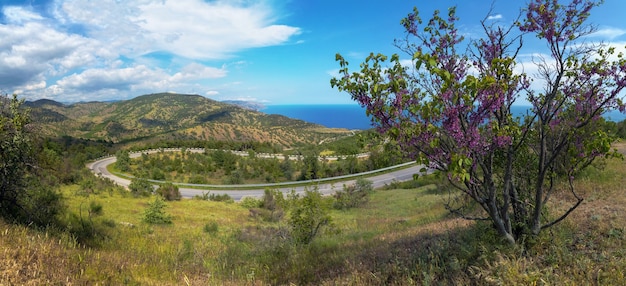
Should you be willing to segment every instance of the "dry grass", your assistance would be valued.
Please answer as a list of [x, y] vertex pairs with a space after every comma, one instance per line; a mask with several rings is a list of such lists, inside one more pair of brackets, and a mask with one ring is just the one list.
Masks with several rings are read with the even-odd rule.
[[[81, 246], [66, 233], [52, 230], [40, 231], [0, 222], [0, 285], [38, 285], [61, 284], [86, 285], [132, 284], [151, 285], [259, 285], [274, 284], [359, 285], [424, 285], [429, 284], [528, 285], [620, 285], [625, 281], [626, 261], [626, 171], [624, 160], [607, 160], [604, 171], [590, 169], [577, 179], [576, 188], [585, 198], [583, 204], [565, 220], [551, 229], [542, 233], [533, 247], [528, 249], [512, 248], [500, 243], [488, 226], [449, 217], [431, 186], [408, 190], [378, 191], [371, 195], [369, 204], [361, 208], [331, 212], [335, 226], [311, 245], [303, 248], [274, 244], [264, 237], [273, 233], [262, 228], [276, 226], [249, 217], [249, 211], [238, 205], [192, 200], [169, 202], [166, 211], [173, 215], [173, 225], [154, 226], [141, 223], [141, 215], [150, 199], [125, 197], [116, 193], [105, 193], [84, 197], [70, 195], [79, 190], [77, 186], [65, 189], [70, 210], [77, 214], [93, 201], [103, 204], [104, 215], [94, 218], [108, 238], [91, 248]], [[550, 213], [555, 216], [571, 202], [566, 190], [556, 192]], [[215, 232], [207, 232], [205, 226], [210, 223], [217, 225]], [[626, 152], [626, 144], [615, 145], [622, 152]], [[107, 221], [115, 223], [113, 227], [106, 226]]]

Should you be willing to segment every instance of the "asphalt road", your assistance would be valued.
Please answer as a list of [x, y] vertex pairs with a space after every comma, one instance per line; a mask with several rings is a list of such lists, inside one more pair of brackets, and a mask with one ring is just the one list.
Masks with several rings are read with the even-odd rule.
[[[223, 190], [218, 187], [214, 186], [209, 190], [203, 190], [195, 188], [191, 188], [179, 187], [181, 194], [184, 198], [189, 198], [209, 192], [213, 194], [226, 194], [235, 200], [238, 201], [245, 197], [254, 197], [258, 198], [263, 196], [265, 187], [256, 187], [252, 186], [252, 189], [242, 190], [235, 190], [229, 189], [225, 185]], [[407, 181], [412, 179], [414, 174], [420, 173], [420, 169], [424, 167], [421, 165], [411, 165], [410, 167], [402, 168], [382, 174], [368, 176], [368, 180], [372, 181], [374, 188], [382, 187], [394, 181]], [[130, 180], [116, 176], [107, 170], [107, 166], [117, 161], [115, 157], [109, 157], [94, 162], [87, 165], [96, 175], [111, 179], [117, 184], [126, 187], [130, 184]], [[317, 183], [318, 191], [325, 195], [330, 195], [339, 190], [342, 190], [343, 185], [350, 185], [355, 183], [356, 179], [347, 179], [344, 181], [329, 183]], [[306, 187], [311, 190], [316, 184], [313, 183], [309, 186], [289, 186], [271, 187], [279, 190], [284, 193], [289, 193], [293, 190], [297, 193], [304, 193]], [[137, 153], [135, 157], [140, 155]]]

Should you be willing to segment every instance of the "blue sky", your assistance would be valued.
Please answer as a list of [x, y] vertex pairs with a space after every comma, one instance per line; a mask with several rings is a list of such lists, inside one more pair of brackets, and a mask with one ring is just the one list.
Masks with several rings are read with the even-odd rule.
[[[367, 1], [341, 0], [280, 1], [276, 0], [232, 0], [228, 1], [176, 0], [34, 0], [24, 1], [0, 0], [0, 92], [15, 93], [30, 100], [46, 98], [64, 102], [112, 100], [127, 99], [148, 93], [169, 92], [198, 94], [217, 100], [253, 100], [268, 104], [340, 104], [352, 102], [347, 94], [331, 89], [329, 82], [338, 69], [334, 54], [341, 52], [355, 70], [370, 52], [398, 53], [392, 41], [405, 35], [399, 21], [416, 5], [425, 19], [436, 9], [445, 10], [454, 4], [461, 19], [459, 28], [467, 37], [480, 36], [480, 20], [487, 16], [492, 0], [441, 1], [409, 0]], [[606, 0], [604, 5], [592, 11], [591, 21], [600, 29], [590, 40], [603, 41], [623, 51], [626, 44], [625, 0]], [[508, 24], [514, 21], [524, 1], [495, 0], [491, 16], [497, 23]], [[544, 47], [528, 39], [523, 51], [525, 55], [545, 53]], [[524, 66], [525, 71], [532, 71], [532, 67]]]

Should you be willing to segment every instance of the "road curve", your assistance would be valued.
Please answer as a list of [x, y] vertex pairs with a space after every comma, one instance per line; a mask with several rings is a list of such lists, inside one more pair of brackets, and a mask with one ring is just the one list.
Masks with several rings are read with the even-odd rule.
[[[191, 198], [197, 195], [201, 195], [207, 191], [213, 194], [227, 194], [236, 201], [238, 201], [245, 197], [254, 197], [259, 198], [263, 196], [265, 187], [253, 187], [253, 189], [242, 190], [222, 189], [211, 188], [210, 190], [205, 190], [194, 188], [179, 187], [181, 194], [184, 198]], [[395, 181], [407, 181], [413, 179], [413, 175], [421, 173], [420, 169], [423, 169], [423, 165], [412, 165], [409, 167], [399, 169], [382, 174], [368, 176], [368, 180], [372, 181], [374, 188], [379, 188]], [[114, 156], [101, 159], [86, 165], [96, 175], [110, 179], [117, 184], [126, 187], [130, 184], [130, 180], [114, 175], [107, 170], [107, 166], [117, 161]], [[347, 179], [343, 181], [330, 183], [317, 183], [318, 191], [325, 195], [330, 195], [343, 188], [343, 185], [351, 185], [355, 183], [356, 179]], [[289, 186], [271, 187], [279, 190], [284, 193], [289, 193], [293, 190], [297, 193], [304, 193], [305, 189], [311, 189], [314, 185], [309, 186]]]

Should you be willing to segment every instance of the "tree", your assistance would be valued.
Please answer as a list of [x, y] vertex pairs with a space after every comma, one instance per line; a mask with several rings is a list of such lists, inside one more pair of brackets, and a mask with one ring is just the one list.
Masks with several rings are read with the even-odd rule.
[[116, 168], [122, 172], [128, 172], [130, 169], [130, 156], [128, 151], [124, 150], [120, 150], [116, 152], [116, 162], [115, 164]]
[[302, 161], [303, 164], [300, 176], [300, 180], [313, 180], [321, 178], [321, 167], [319, 161], [319, 154], [311, 152], [305, 155]]
[[288, 223], [290, 227], [292, 237], [296, 244], [305, 245], [311, 243], [313, 239], [317, 236], [321, 228], [331, 223], [331, 217], [326, 213], [328, 212], [323, 206], [321, 193], [316, 190], [312, 191], [306, 190], [305, 194], [302, 198], [295, 201], [291, 211]]
[[151, 224], [172, 224], [172, 215], [168, 214], [164, 210], [167, 206], [162, 197], [160, 196], [155, 196], [153, 203], [148, 203], [148, 207], [144, 211], [142, 219], [145, 222]]
[[128, 187], [130, 191], [135, 197], [142, 196], [147, 196], [152, 194], [154, 190], [154, 188], [151, 183], [147, 180], [142, 178], [133, 178], [130, 183]]
[[[596, 2], [584, 0], [574, 0], [565, 5], [555, 0], [531, 0], [522, 13], [523, 19], [508, 27], [487, 24], [487, 19], [481, 21], [485, 38], [465, 41], [455, 26], [456, 17], [454, 8], [449, 9], [447, 17], [441, 16], [437, 10], [420, 32], [423, 23], [416, 9], [400, 22], [406, 30], [406, 38], [394, 42], [398, 48], [412, 57], [412, 67], [403, 67], [399, 55], [388, 56], [371, 54], [361, 65], [361, 72], [350, 73], [347, 61], [338, 54], [342, 77], [331, 79], [331, 85], [347, 92], [367, 110], [377, 125], [377, 130], [398, 141], [413, 158], [447, 174], [451, 185], [461, 192], [446, 205], [450, 210], [468, 219], [490, 220], [499, 234], [512, 244], [523, 241], [524, 237], [536, 235], [567, 217], [584, 200], [573, 187], [574, 176], [596, 158], [611, 154], [609, 137], [602, 131], [586, 127], [597, 121], [605, 111], [615, 109], [625, 112], [620, 93], [626, 85], [626, 60], [612, 48], [601, 44], [585, 42], [585, 37], [595, 30], [585, 22]], [[535, 80], [543, 84], [543, 90], [531, 89], [529, 76], [519, 72], [518, 56], [523, 47], [522, 38], [533, 35], [547, 47], [548, 54], [533, 60], [539, 71]], [[563, 180], [574, 201], [565, 211], [553, 217], [546, 216], [545, 209], [558, 180]], [[517, 116], [511, 112], [511, 105], [524, 96], [532, 106], [526, 116]], [[471, 201], [480, 206], [481, 213], [472, 212]]]
[[42, 226], [55, 223], [56, 215], [63, 211], [61, 196], [42, 180], [37, 161], [37, 155], [34, 149], [34, 139], [28, 110], [21, 108], [23, 100], [18, 100], [16, 94], [12, 98], [0, 95], [0, 216], [11, 221], [26, 223], [32, 223]]

